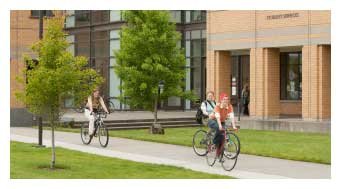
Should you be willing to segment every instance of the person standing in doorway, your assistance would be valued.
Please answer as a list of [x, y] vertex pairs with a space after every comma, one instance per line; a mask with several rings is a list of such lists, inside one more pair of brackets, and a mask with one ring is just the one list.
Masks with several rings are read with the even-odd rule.
[[247, 115], [248, 117], [249, 113], [249, 109], [248, 107], [249, 103], [250, 93], [248, 84], [245, 84], [242, 91], [242, 95], [241, 95], [242, 97], [243, 115]]

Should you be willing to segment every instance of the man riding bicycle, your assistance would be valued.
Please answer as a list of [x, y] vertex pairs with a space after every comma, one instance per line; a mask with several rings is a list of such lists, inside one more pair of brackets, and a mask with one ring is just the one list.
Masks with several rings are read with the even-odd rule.
[[219, 98], [219, 102], [214, 109], [214, 113], [210, 114], [208, 124], [209, 128], [210, 128], [215, 131], [215, 134], [213, 140], [214, 145], [215, 143], [215, 147], [217, 150], [216, 154], [217, 156], [220, 154], [222, 147], [221, 145], [224, 139], [224, 137], [223, 132], [227, 124], [228, 125], [232, 125], [233, 129], [237, 130], [235, 123], [233, 108], [231, 104], [230, 103], [229, 98], [226, 93], [221, 93]]
[[88, 100], [85, 108], [84, 115], [88, 118], [89, 122], [89, 133], [90, 137], [92, 137], [94, 133], [94, 125], [95, 117], [92, 112], [97, 113], [100, 107], [108, 114], [109, 114], [109, 112], [104, 102], [102, 97], [100, 96], [99, 89], [95, 89], [91, 96], [88, 97]]
[[214, 93], [213, 91], [209, 91], [208, 93], [207, 91], [207, 98], [206, 100], [202, 102], [200, 107], [202, 112], [203, 112], [202, 122], [205, 127], [208, 123], [209, 115], [213, 112], [216, 105], [216, 102], [214, 100]]

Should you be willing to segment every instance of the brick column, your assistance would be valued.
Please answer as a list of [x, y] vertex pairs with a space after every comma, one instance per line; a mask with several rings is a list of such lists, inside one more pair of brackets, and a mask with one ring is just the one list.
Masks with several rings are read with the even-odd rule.
[[330, 73], [331, 71], [330, 46], [326, 45], [313, 45], [309, 46], [304, 46], [302, 49], [302, 118], [309, 120], [315, 120], [330, 119], [330, 115], [331, 103], [330, 104], [331, 92], [330, 90], [331, 86], [331, 80]]
[[254, 48], [250, 50], [250, 116], [259, 117], [261, 118], [278, 117], [280, 113], [280, 58], [279, 49], [273, 48]]
[[218, 100], [219, 94], [222, 92], [226, 92], [224, 93], [230, 94], [231, 80], [230, 82], [231, 69], [231, 65], [230, 60], [231, 62], [230, 53], [227, 51], [208, 51], [207, 54], [207, 63], [206, 67], [207, 71], [207, 90], [213, 90], [215, 93], [216, 100]]

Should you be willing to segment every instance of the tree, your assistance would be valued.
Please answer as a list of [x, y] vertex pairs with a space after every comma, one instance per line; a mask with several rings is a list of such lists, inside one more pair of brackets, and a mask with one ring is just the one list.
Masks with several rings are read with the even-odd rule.
[[26, 56], [25, 59], [31, 69], [24, 70], [24, 75], [26, 75], [26, 80], [22, 77], [17, 79], [24, 84], [24, 90], [16, 93], [17, 98], [25, 103], [29, 112], [40, 115], [47, 119], [48, 122], [51, 127], [52, 137], [52, 153], [51, 168], [55, 168], [55, 144], [54, 129], [63, 113], [63, 103], [66, 98], [72, 97], [77, 105], [78, 104], [85, 99], [92, 91], [96, 87], [103, 82], [103, 78], [101, 77], [92, 69], [87, 68], [87, 59], [84, 57], [75, 57], [66, 50], [69, 45], [66, 39], [66, 35], [63, 31], [63, 18], [55, 18], [53, 19], [49, 19], [47, 25], [47, 32], [45, 32], [43, 39], [32, 45], [32, 49], [38, 56], [38, 64], [33, 63], [32, 58]]
[[[154, 124], [152, 128], [153, 131], [157, 121], [158, 102], [172, 96], [181, 97], [185, 99], [194, 99], [194, 94], [190, 91], [184, 91], [186, 67], [184, 50], [179, 47], [180, 38], [180, 34], [176, 31], [175, 24], [170, 21], [169, 11], [123, 11], [124, 20], [128, 23], [121, 29], [121, 46], [120, 50], [115, 52], [117, 59], [117, 65], [115, 71], [118, 76], [122, 81], [120, 88], [122, 90], [121, 101], [124, 96], [128, 96], [126, 103], [133, 107], [141, 107], [154, 113]], [[164, 91], [159, 95], [159, 90], [158, 86], [160, 82], [164, 83]]]

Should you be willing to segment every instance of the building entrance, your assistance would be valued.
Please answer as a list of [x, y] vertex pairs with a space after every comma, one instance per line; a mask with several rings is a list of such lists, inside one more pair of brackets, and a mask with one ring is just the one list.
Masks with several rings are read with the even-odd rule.
[[240, 111], [240, 115], [243, 115], [243, 108], [242, 99], [241, 99], [243, 87], [246, 85], [250, 86], [250, 56], [248, 55], [233, 55], [231, 61], [231, 95], [230, 93], [231, 98], [231, 102], [233, 106], [234, 110], [236, 116], [238, 116]]

